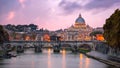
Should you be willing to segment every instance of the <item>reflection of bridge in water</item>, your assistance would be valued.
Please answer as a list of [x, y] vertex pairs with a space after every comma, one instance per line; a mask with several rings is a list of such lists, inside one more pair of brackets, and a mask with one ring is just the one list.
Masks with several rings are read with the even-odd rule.
[[85, 47], [91, 50], [94, 50], [96, 46], [95, 44], [98, 42], [92, 41], [53, 41], [49, 42], [45, 41], [11, 41], [8, 43], [4, 43], [4, 45], [10, 45], [16, 47], [21, 47], [17, 49], [24, 48], [34, 48], [38, 50], [39, 51], [40, 49], [40, 52], [42, 48], [49, 48], [58, 49], [56, 50], [61, 49], [68, 49], [66, 48], [71, 49], [75, 49], [76, 47], [76, 49], [80, 47]]

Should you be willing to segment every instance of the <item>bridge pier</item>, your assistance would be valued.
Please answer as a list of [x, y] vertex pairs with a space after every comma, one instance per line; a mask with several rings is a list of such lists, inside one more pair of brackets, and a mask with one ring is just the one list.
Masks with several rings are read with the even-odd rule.
[[39, 46], [35, 46], [34, 49], [35, 47], [35, 52], [38, 53], [38, 52], [42, 52], [42, 46], [41, 45]]
[[75, 44], [72, 48], [71, 46], [71, 51], [74, 53], [78, 52], [78, 48]]
[[17, 46], [16, 48], [16, 52], [19, 53], [23, 53], [24, 51], [24, 47], [22, 46]]
[[58, 45], [54, 45], [56, 46], [53, 46], [53, 52], [55, 53], [59, 53], [60, 51], [60, 47]]

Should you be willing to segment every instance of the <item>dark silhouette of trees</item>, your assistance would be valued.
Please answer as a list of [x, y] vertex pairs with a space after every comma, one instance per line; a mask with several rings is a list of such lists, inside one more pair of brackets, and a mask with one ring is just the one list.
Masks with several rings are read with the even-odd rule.
[[103, 34], [103, 32], [99, 31], [94, 31], [90, 33], [90, 36], [96, 36], [98, 34]]
[[28, 26], [30, 27], [33, 32], [35, 30], [38, 29], [38, 26], [33, 24], [29, 24]]
[[38, 29], [38, 26], [34, 24], [24, 25], [17, 25], [7, 24], [9, 25], [5, 25], [5, 28], [11, 31], [20, 32], [25, 32], [31, 30], [29, 31], [34, 31]]
[[6, 32], [1, 24], [0, 27], [0, 44], [4, 44], [2, 43], [7, 42], [9, 41], [9, 33], [8, 35], [7, 30]]
[[109, 45], [113, 48], [118, 49], [120, 49], [120, 10], [118, 9], [116, 10], [115, 11], [110, 17], [111, 18], [106, 19], [106, 22], [103, 28], [104, 30], [104, 37], [108, 44]]

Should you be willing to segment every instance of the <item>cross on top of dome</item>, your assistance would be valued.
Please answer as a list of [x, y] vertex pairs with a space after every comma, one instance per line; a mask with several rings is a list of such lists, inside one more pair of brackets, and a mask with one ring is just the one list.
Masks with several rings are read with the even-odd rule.
[[79, 17], [82, 17], [80, 12]]
[[75, 23], [85, 24], [85, 22], [84, 17], [83, 19], [80, 13], [79, 16], [76, 20]]

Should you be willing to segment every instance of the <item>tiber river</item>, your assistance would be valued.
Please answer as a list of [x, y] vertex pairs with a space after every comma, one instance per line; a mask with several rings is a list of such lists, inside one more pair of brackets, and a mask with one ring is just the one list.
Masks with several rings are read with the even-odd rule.
[[111, 66], [105, 64], [93, 59], [89, 58], [88, 58], [84, 55], [80, 53], [81, 54], [77, 53], [79, 54], [74, 54], [70, 52], [67, 51], [67, 52], [64, 50], [59, 53], [55, 54], [56, 53], [53, 53], [52, 49], [48, 49], [46, 50], [44, 49], [42, 53], [34, 53], [34, 51], [32, 50], [28, 50], [21, 54], [20, 54], [16, 57], [14, 57], [10, 59], [6, 59], [0, 60], [0, 68], [112, 68], [114, 67], [109, 67]]

